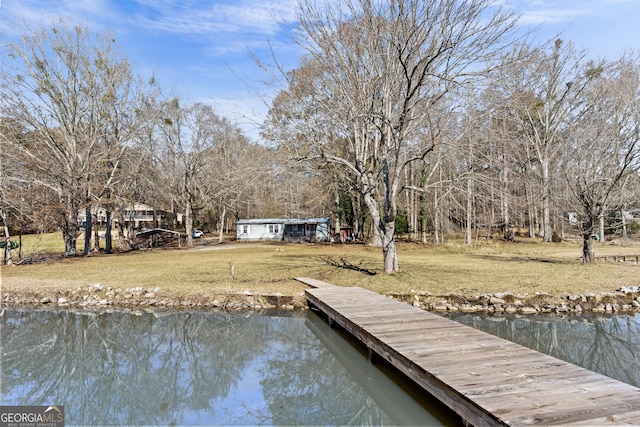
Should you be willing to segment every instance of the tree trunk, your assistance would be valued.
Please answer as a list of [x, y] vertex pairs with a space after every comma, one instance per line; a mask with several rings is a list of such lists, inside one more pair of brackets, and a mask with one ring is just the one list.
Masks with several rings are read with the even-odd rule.
[[503, 169], [500, 175], [500, 198], [501, 216], [501, 220], [503, 228], [503, 234], [505, 238], [510, 237], [509, 231], [511, 228], [511, 221], [509, 209], [509, 170], [506, 165], [505, 155], [503, 158]]
[[391, 215], [387, 215], [384, 222], [384, 230], [381, 230], [383, 255], [384, 273], [387, 274], [396, 272], [399, 270], [395, 240], [395, 216]]
[[469, 176], [467, 181], [466, 202], [466, 215], [465, 238], [465, 244], [470, 245], [473, 241], [472, 233], [473, 215], [472, 209], [473, 207], [473, 182], [471, 176]]
[[85, 210], [85, 220], [84, 247], [83, 256], [88, 256], [90, 252], [91, 248], [92, 224], [91, 206], [89, 204]]
[[[390, 232], [392, 236], [388, 236], [386, 232], [384, 235], [383, 249], [384, 269], [385, 274], [397, 272], [399, 269], [394, 235], [395, 231], [394, 230]], [[395, 230], [395, 221], [392, 227]]]
[[426, 166], [422, 165], [420, 172], [420, 186], [423, 190], [419, 196], [419, 213], [420, 217], [421, 239], [421, 244], [427, 244], [427, 205], [426, 207], [427, 200], [426, 193], [425, 195], [427, 178], [426, 171]]
[[186, 244], [189, 248], [193, 246], [193, 238], [192, 234], [193, 228], [192, 209], [190, 200], [187, 200], [185, 208], [185, 222], [186, 240]]
[[434, 202], [434, 212], [433, 216], [434, 224], [433, 222], [434, 232], [434, 243], [438, 245], [443, 242], [444, 238], [443, 237], [443, 231], [441, 225], [440, 214], [440, 210], [438, 205], [437, 198]]
[[65, 247], [64, 254], [65, 257], [74, 256], [78, 255], [77, 254], [76, 241], [77, 243], [77, 224], [76, 227], [72, 227], [71, 229], [67, 227], [62, 230], [62, 234], [64, 242]]
[[334, 193], [334, 235], [336, 235], [340, 236], [340, 226], [341, 228], [340, 219], [340, 193], [338, 188], [337, 187]]
[[[374, 245], [377, 247], [382, 247], [383, 253], [383, 266], [385, 274], [396, 272], [398, 271], [398, 265], [397, 254], [395, 244], [395, 216], [392, 211], [386, 214], [384, 220], [380, 216], [376, 200], [370, 195], [365, 195], [365, 202], [372, 217], [374, 237]], [[375, 245], [377, 239], [379, 244]]]
[[[154, 202], [152, 214], [153, 228], [159, 228], [159, 224], [156, 206], [155, 207], [155, 203]], [[152, 242], [152, 246], [155, 247], [159, 246], [158, 239], [158, 235], [154, 233], [151, 237]]]
[[372, 230], [373, 234], [371, 244], [376, 247], [383, 247], [383, 238], [382, 234], [385, 227], [381, 222], [382, 220], [380, 215], [380, 211], [378, 207], [378, 203], [371, 194], [365, 194], [363, 195], [365, 203], [371, 216]]
[[106, 212], [105, 231], [105, 254], [111, 254], [112, 252], [112, 237], [111, 233], [112, 223], [112, 218], [111, 211], [107, 210]]
[[623, 239], [627, 239], [628, 236], [627, 233], [626, 219], [625, 216], [624, 209], [621, 209], [620, 211], [621, 215], [622, 233], [622, 237]]
[[536, 232], [537, 216], [536, 211], [536, 207], [532, 205], [530, 205], [530, 209], [528, 212], [529, 230], [528, 234], [530, 238], [535, 238], [537, 234]]
[[405, 183], [406, 186], [405, 191], [406, 212], [407, 216], [409, 238], [412, 242], [416, 239], [417, 225], [417, 218], [415, 202], [415, 191], [407, 187], [414, 185], [414, 170], [413, 163], [404, 169]]
[[94, 243], [94, 251], [96, 252], [100, 250], [99, 228], [99, 222], [96, 213], [93, 217], [93, 223], [95, 226], [93, 227]]
[[350, 193], [350, 198], [352, 207], [353, 217], [353, 228], [354, 237], [361, 241], [364, 240], [364, 227], [365, 217], [361, 207], [362, 206], [361, 199], [361, 193], [352, 191]]
[[489, 238], [493, 239], [494, 235], [494, 229], [496, 220], [495, 209], [495, 194], [494, 183], [492, 179], [490, 182], [490, 188], [491, 196], [489, 210], [490, 208], [489, 223]]
[[3, 215], [3, 225], [5, 237], [4, 258], [4, 264], [8, 266], [14, 265], [13, 264], [11, 246], [10, 237], [10, 233], [9, 228], [6, 223], [5, 216]]
[[60, 213], [62, 222], [59, 224], [65, 247], [64, 253], [64, 257], [77, 256], [77, 249], [76, 247], [78, 231], [78, 206], [68, 197], [66, 202], [65, 211]]
[[593, 240], [590, 228], [588, 231], [583, 234], [583, 263], [590, 263], [595, 262], [595, 253], [593, 245]]
[[604, 215], [600, 215], [599, 220], [599, 240], [600, 242], [604, 242], [605, 240], [605, 220]]
[[372, 231], [373, 235], [371, 241], [372, 246], [379, 247], [383, 247], [383, 238], [380, 225], [380, 216], [377, 212], [376, 214], [372, 214]]
[[118, 222], [117, 226], [118, 230], [118, 247], [122, 250], [125, 246], [126, 239], [125, 232], [125, 223], [124, 214], [122, 213], [122, 209], [117, 211]]
[[219, 235], [219, 242], [222, 243], [223, 241], [224, 225], [226, 214], [226, 206], [223, 202], [222, 207], [222, 211], [220, 220]]
[[420, 217], [421, 243], [426, 244], [427, 242], [427, 230], [428, 224], [427, 220], [426, 197], [422, 191], [419, 196], [419, 200], [420, 208], [419, 213]]
[[547, 158], [542, 163], [542, 193], [543, 211], [542, 226], [543, 242], [548, 243], [552, 241], [552, 234], [550, 214], [551, 210], [551, 184], [549, 159]]
[[531, 188], [532, 187], [528, 179], [526, 179], [524, 185], [525, 194], [527, 206], [528, 235], [530, 239], [535, 237], [535, 208], [533, 200], [533, 196]]

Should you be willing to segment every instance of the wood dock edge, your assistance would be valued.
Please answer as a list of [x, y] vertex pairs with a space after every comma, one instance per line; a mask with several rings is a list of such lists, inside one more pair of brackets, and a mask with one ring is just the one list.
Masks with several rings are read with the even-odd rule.
[[308, 303], [317, 308], [327, 316], [329, 324], [333, 327], [337, 324], [367, 348], [372, 362], [380, 358], [400, 372], [449, 408], [465, 421], [474, 420], [469, 425], [508, 425], [492, 414], [487, 412], [455, 391], [436, 377], [427, 372], [402, 354], [390, 348], [374, 336], [356, 325], [309, 292], [306, 292]]
[[294, 278], [294, 280], [296, 280], [300, 282], [313, 288], [334, 288], [338, 286], [323, 281], [311, 278], [301, 277]]
[[[295, 278], [310, 287], [305, 292], [308, 305], [324, 314], [330, 326], [337, 325], [368, 349], [370, 361], [381, 359], [399, 371], [421, 388], [460, 416], [465, 425], [483, 426], [580, 425], [640, 425], [640, 388], [635, 387], [512, 343], [398, 301], [391, 301], [384, 296], [358, 287], [340, 287], [316, 279]], [[446, 348], [441, 345], [446, 341], [475, 340], [486, 337], [496, 342], [482, 342], [474, 351], [487, 354], [482, 356], [490, 359], [485, 376], [507, 382], [512, 389], [506, 393], [499, 387], [492, 387], [493, 395], [486, 392], [485, 387], [474, 377], [467, 381], [459, 375], [460, 360], [453, 362], [448, 360]], [[440, 334], [436, 344], [424, 343], [424, 328], [431, 328]], [[506, 348], [507, 353], [517, 347], [531, 355], [523, 360], [520, 352], [508, 355], [503, 351], [490, 352], [493, 344], [498, 348]], [[421, 322], [424, 315], [430, 325], [422, 325], [418, 335], [413, 328], [405, 330], [409, 322]], [[558, 366], [571, 368], [555, 380], [552, 373]], [[453, 332], [444, 322], [466, 329], [464, 333]], [[577, 385], [571, 378], [579, 378], [583, 384], [574, 390], [565, 387]], [[522, 381], [523, 372], [527, 374], [531, 381]], [[444, 354], [445, 359], [430, 359]], [[438, 351], [432, 351], [434, 345], [439, 345]], [[554, 398], [549, 395], [561, 390]], [[388, 329], [397, 324], [399, 329]], [[525, 370], [517, 369], [516, 362]], [[498, 359], [494, 359], [498, 353], [503, 355]], [[408, 348], [407, 343], [416, 343]]]

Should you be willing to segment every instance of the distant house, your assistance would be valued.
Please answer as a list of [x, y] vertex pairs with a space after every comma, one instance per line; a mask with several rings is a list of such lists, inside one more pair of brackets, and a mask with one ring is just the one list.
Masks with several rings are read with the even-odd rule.
[[577, 226], [579, 223], [578, 217], [578, 213], [574, 211], [568, 211], [570, 212], [565, 212], [565, 217], [568, 221], [571, 226]]
[[[124, 223], [130, 225], [135, 229], [148, 228], [153, 226], [154, 216], [154, 208], [146, 204], [136, 202], [126, 208], [124, 214]], [[96, 220], [100, 224], [106, 223], [106, 209], [99, 206], [93, 206], [91, 211]], [[78, 212], [78, 224], [82, 229], [86, 222], [86, 210], [81, 208]], [[159, 223], [161, 224], [166, 221], [167, 211], [156, 209], [156, 216]], [[114, 223], [118, 222], [117, 216], [112, 218]], [[178, 222], [181, 223], [181, 214], [178, 214]]]
[[624, 215], [625, 220], [629, 221], [633, 221], [640, 222], [640, 208], [628, 208], [630, 209], [626, 209], [622, 210], [622, 214]]
[[295, 219], [273, 218], [271, 219], [241, 219], [236, 222], [236, 228], [237, 240], [242, 241], [259, 241], [263, 240], [295, 242], [310, 242], [329, 241], [329, 218], [305, 218]]

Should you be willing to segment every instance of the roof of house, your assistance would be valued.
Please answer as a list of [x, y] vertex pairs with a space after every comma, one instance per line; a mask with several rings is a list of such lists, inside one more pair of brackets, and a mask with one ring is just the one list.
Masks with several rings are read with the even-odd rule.
[[265, 219], [241, 219], [236, 222], [237, 225], [258, 224], [311, 224], [328, 223], [330, 218], [267, 218]]

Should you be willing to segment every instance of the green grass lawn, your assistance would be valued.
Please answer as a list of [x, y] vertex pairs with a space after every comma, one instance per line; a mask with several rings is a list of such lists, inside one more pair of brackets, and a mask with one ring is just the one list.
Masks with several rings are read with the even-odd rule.
[[[453, 241], [441, 246], [398, 243], [400, 272], [388, 275], [382, 274], [382, 249], [364, 245], [259, 243], [253, 244], [232, 243], [187, 249], [158, 249], [111, 255], [94, 254], [90, 256], [56, 260], [38, 264], [28, 264], [0, 269], [3, 291], [19, 290], [47, 291], [83, 288], [96, 283], [114, 288], [143, 287], [160, 287], [164, 292], [185, 295], [205, 295], [211, 293], [233, 293], [247, 291], [254, 293], [294, 295], [303, 291], [305, 286], [292, 279], [296, 277], [310, 277], [343, 286], [359, 286], [383, 293], [417, 290], [430, 292], [435, 295], [505, 292], [534, 294], [538, 290], [554, 295], [583, 294], [587, 292], [612, 291], [622, 286], [640, 286], [640, 265], [617, 263], [602, 263], [583, 265], [580, 260], [581, 243], [543, 244], [536, 240], [520, 239], [514, 243], [487, 241], [469, 246]], [[23, 256], [38, 252], [62, 252], [62, 242], [58, 235], [37, 235], [24, 237]], [[640, 244], [619, 245], [597, 244], [596, 254], [640, 254]], [[329, 265], [328, 259], [346, 262], [379, 273], [373, 275]], [[233, 265], [235, 276], [230, 275]]]

